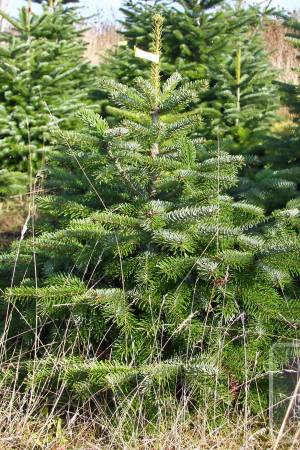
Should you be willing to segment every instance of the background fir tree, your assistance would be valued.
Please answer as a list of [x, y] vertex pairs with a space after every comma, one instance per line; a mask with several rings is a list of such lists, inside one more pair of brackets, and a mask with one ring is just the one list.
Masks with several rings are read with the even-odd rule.
[[[299, 288], [294, 282], [294, 276], [300, 272], [299, 258], [300, 248], [296, 228], [289, 227], [290, 215], [277, 213], [265, 226], [263, 209], [245, 202], [236, 202], [225, 193], [237, 183], [237, 171], [244, 161], [239, 155], [230, 155], [223, 150], [221, 137], [209, 146], [196, 136], [201, 117], [188, 113], [194, 101], [207, 87], [202, 81], [184, 83], [177, 72], [161, 85], [159, 65], [153, 64], [150, 81], [138, 77], [134, 88], [109, 80], [101, 80], [101, 88], [109, 91], [113, 102], [125, 109], [128, 117], [111, 130], [104, 119], [88, 110], [80, 114], [88, 129], [81, 133], [57, 131], [57, 135], [72, 158], [78, 159], [97, 205], [85, 204], [79, 198], [68, 203], [66, 198], [42, 198], [40, 202], [48, 214], [62, 218], [55, 231], [41, 233], [13, 245], [12, 254], [2, 255], [2, 269], [10, 266], [13, 274], [13, 287], [4, 290], [2, 297], [3, 332], [9, 344], [4, 348], [11, 364], [3, 372], [3, 380], [11, 379], [12, 369], [20, 354], [29, 355], [19, 373], [19, 381], [32, 390], [42, 389], [48, 402], [59, 402], [51, 393], [62, 392], [61, 403], [70, 407], [88, 401], [114, 411], [123, 405], [128, 415], [128, 427], [133, 426], [135, 416], [143, 427], [142, 417], [159, 422], [161, 412], [170, 412], [170, 405], [182, 402], [192, 411], [208, 403], [212, 414], [234, 401], [241, 405], [246, 398], [253, 411], [260, 411], [267, 403], [267, 391], [264, 382], [269, 366], [269, 350], [272, 344], [298, 338]], [[100, 155], [97, 175], [94, 164], [85, 166], [80, 163], [91, 148]], [[162, 18], [156, 16], [154, 51], [159, 54]], [[285, 362], [282, 356], [273, 362], [275, 371]], [[17, 257], [16, 271], [11, 267]]]
[[191, 80], [206, 78], [210, 80], [211, 85], [215, 84], [216, 78], [224, 61], [236, 51], [236, 41], [246, 40], [246, 36], [250, 34], [255, 35], [254, 28], [260, 26], [263, 17], [271, 14], [272, 10], [260, 10], [254, 7], [242, 8], [229, 7], [224, 1], [203, 2], [198, 0], [189, 2], [183, 1], [167, 2], [163, 0], [157, 0], [153, 2], [140, 2], [132, 0], [125, 2], [121, 9], [124, 18], [121, 22], [121, 33], [126, 41], [111, 56], [108, 60], [108, 65], [103, 65], [102, 70], [119, 81], [129, 83], [137, 77], [145, 74], [146, 63], [134, 57], [134, 47], [146, 48], [148, 44], [148, 39], [151, 34], [151, 16], [157, 11], [165, 17], [164, 38], [164, 56], [162, 62], [162, 77], [169, 77], [176, 69], [185, 77]]
[[267, 131], [272, 125], [277, 117], [276, 113], [279, 107], [279, 93], [273, 82], [278, 73], [271, 69], [262, 35], [262, 29], [249, 29], [247, 34], [246, 29], [239, 34], [230, 54], [225, 57], [219, 67], [219, 71], [215, 76], [217, 80], [214, 89], [218, 109], [222, 112], [220, 119], [215, 121], [217, 125], [230, 140], [229, 147], [232, 153], [244, 153], [244, 155], [262, 152], [263, 146]]
[[[208, 139], [215, 139], [216, 135], [214, 131], [220, 132], [220, 126], [224, 137], [228, 137], [227, 149], [232, 154], [243, 153], [252, 163], [243, 175], [243, 184], [239, 190], [255, 200], [254, 193], [250, 195], [250, 189], [254, 189], [254, 178], [264, 167], [263, 156], [267, 145], [266, 141], [276, 117], [276, 112], [279, 106], [279, 96], [278, 89], [273, 82], [276, 75], [270, 64], [263, 34], [268, 22], [274, 11], [270, 9], [262, 10], [256, 7], [230, 6], [223, 2], [180, 1], [169, 4], [163, 1], [142, 3], [131, 0], [126, 2], [122, 10], [124, 16], [121, 31], [127, 42], [127, 46], [121, 46], [102, 67], [103, 72], [112, 75], [119, 81], [131, 83], [135, 76], [145, 76], [145, 62], [134, 57], [134, 46], [144, 48], [151, 31], [151, 15], [153, 11], [158, 11], [166, 17], [166, 24], [164, 30], [164, 57], [162, 61], [162, 78], [167, 77], [176, 69], [188, 80], [197, 80], [205, 78], [209, 79], [209, 88], [198, 103], [198, 111], [204, 116], [204, 122], [199, 130], [202, 136]], [[111, 108], [107, 107], [104, 112], [110, 113]]]
[[[288, 110], [291, 115], [292, 120], [277, 138], [277, 140], [273, 142], [268, 155], [268, 161], [275, 173], [277, 177], [286, 183], [286, 195], [282, 197], [282, 203], [294, 197], [299, 197], [300, 193], [300, 118], [300, 92], [299, 85], [288, 85], [281, 83], [281, 88], [284, 93], [283, 97], [284, 99], [283, 104]], [[295, 18], [286, 18], [284, 23], [287, 28], [287, 38], [296, 48], [300, 50], [300, 22]], [[300, 79], [300, 72], [299, 67], [294, 69], [296, 70]], [[298, 56], [300, 59], [300, 51]]]
[[[162, 69], [162, 78], [166, 79], [177, 69], [186, 79], [193, 80], [208, 78], [212, 83], [225, 54], [230, 48], [230, 41], [229, 37], [236, 27], [231, 22], [232, 14], [223, 1], [207, 2], [170, 2], [162, 0], [139, 2], [135, 0], [125, 1], [121, 11], [124, 18], [121, 22], [121, 32], [123, 39], [117, 50], [110, 53], [105, 64], [101, 64], [101, 71], [104, 76], [112, 76], [118, 81], [131, 84], [137, 76], [144, 76], [147, 71], [147, 64], [142, 60], [134, 57], [134, 47], [147, 48], [149, 40], [152, 35], [151, 17], [156, 13], [162, 14], [165, 18], [164, 35], [164, 54], [161, 65]], [[209, 89], [202, 99], [202, 109], [208, 109], [207, 100], [212, 98]], [[210, 104], [209, 113], [214, 114]], [[222, 8], [217, 6], [221, 4]]]
[[[285, 94], [285, 100], [291, 112], [294, 116], [296, 123], [299, 123], [300, 108], [299, 103], [299, 89], [298, 85], [296, 85], [285, 83], [280, 83], [282, 90]], [[280, 18], [283, 24], [286, 28], [286, 38], [296, 49], [300, 49], [300, 23], [297, 17], [292, 17], [284, 15], [281, 15]], [[294, 68], [294, 69], [299, 75], [299, 68]]]
[[[0, 38], [2, 42], [0, 53], [1, 62], [0, 79], [0, 121], [1, 125], [0, 144], [0, 181], [2, 195], [19, 193], [26, 188], [27, 175], [41, 167], [42, 161], [49, 151], [50, 136], [49, 129], [57, 121], [63, 129], [74, 126], [69, 113], [88, 103], [88, 91], [95, 72], [84, 58], [85, 45], [82, 36], [84, 30], [82, 26], [83, 21], [74, 8], [62, 6], [60, 2], [49, 4], [44, 1], [42, 14], [36, 14], [26, 7], [19, 9], [19, 17], [15, 19], [2, 12], [0, 13], [12, 27], [10, 32], [2, 32]], [[3, 188], [3, 179], [11, 181]], [[16, 176], [20, 179], [21, 185], [15, 183]]]
[[[275, 125], [280, 119], [278, 112], [280, 105], [279, 88], [274, 82], [278, 76], [278, 72], [271, 68], [263, 34], [264, 26], [257, 25], [236, 33], [236, 41], [231, 54], [225, 57], [219, 68], [219, 72], [216, 76], [217, 81], [213, 89], [216, 97], [216, 104], [221, 113], [219, 117], [213, 120], [212, 125], [216, 126], [217, 130], [221, 129], [225, 140], [224, 144], [231, 154], [242, 154], [247, 160], [246, 166], [240, 176], [240, 182], [238, 187], [235, 191], [236, 196], [265, 207], [270, 211], [274, 210], [277, 204], [274, 189], [281, 191], [283, 186], [271, 180], [268, 174], [267, 161], [272, 139], [276, 139], [276, 132]], [[247, 15], [247, 11], [242, 13]]]
[[[256, 204], [264, 205], [268, 211], [272, 211], [277, 208], [283, 208], [291, 199], [299, 197], [300, 161], [299, 104], [299, 86], [281, 82], [277, 82], [280, 89], [282, 107], [287, 111], [278, 123], [273, 123], [267, 134], [267, 140], [264, 145], [264, 150], [258, 153], [259, 159], [259, 164], [252, 172], [248, 178], [244, 178], [241, 188], [243, 195]], [[300, 45], [299, 32], [300, 26], [297, 20], [285, 17], [285, 26], [290, 28], [287, 33], [287, 37], [298, 49]]]
[[[226, 8], [224, 1], [200, 2], [185, 2], [181, 1], [169, 2], [162, 0], [139, 2], [134, 0], [124, 1], [124, 5], [121, 9], [124, 19], [120, 21], [121, 25], [121, 32], [127, 44], [120, 47], [109, 62], [108, 70], [111, 70], [117, 80], [128, 83], [138, 76], [142, 76], [146, 67], [145, 61], [135, 59], [133, 50], [136, 45], [142, 48], [148, 46], [148, 37], [152, 35], [151, 20], [154, 13], [159, 12], [165, 17], [164, 38], [164, 58], [162, 62], [162, 76], [170, 76], [174, 70], [180, 71], [182, 75], [194, 80], [205, 77], [211, 79], [215, 74], [215, 70], [229, 47], [228, 39], [234, 27], [229, 19], [233, 17], [232, 10]], [[222, 4], [222, 8], [216, 8], [218, 4]]]

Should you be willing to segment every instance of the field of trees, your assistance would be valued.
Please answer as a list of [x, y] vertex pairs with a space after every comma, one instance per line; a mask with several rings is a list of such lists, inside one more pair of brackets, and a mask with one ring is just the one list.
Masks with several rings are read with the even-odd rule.
[[221, 0], [123, 0], [121, 23], [95, 26], [71, 0], [35, 0], [42, 5], [37, 13], [29, 0], [14, 18], [1, 10], [0, 59], [0, 449], [47, 449], [51, 450], [126, 449], [202, 450], [207, 449], [300, 449], [300, 123], [299, 53], [300, 45], [300, 20], [296, 13], [283, 12], [264, 4], [257, 6]]

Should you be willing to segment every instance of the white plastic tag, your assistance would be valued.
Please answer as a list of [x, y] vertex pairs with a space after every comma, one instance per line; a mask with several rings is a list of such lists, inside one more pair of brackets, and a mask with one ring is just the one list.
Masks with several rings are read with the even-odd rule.
[[156, 53], [148, 52], [145, 51], [140, 49], [137, 47], [135, 47], [135, 56], [139, 58], [145, 59], [157, 64], [158, 64], [160, 59], [160, 55]]

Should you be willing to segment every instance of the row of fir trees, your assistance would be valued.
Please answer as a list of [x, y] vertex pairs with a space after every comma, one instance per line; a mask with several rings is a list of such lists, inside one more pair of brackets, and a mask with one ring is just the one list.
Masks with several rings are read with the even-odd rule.
[[[46, 404], [70, 411], [79, 407], [92, 412], [98, 407], [113, 418], [121, 410], [130, 430], [138, 424], [144, 426], [171, 417], [174, 408], [184, 407], [189, 415], [202, 408], [211, 419], [220, 418], [229, 407], [261, 414], [268, 406], [268, 372], [280, 370], [290, 363], [286, 351], [277, 351], [270, 363], [270, 350], [275, 345], [297, 344], [300, 314], [299, 291], [300, 260], [299, 223], [299, 202], [296, 173], [299, 168], [299, 124], [295, 122], [289, 135], [275, 133], [279, 98], [278, 87], [272, 82], [277, 76], [269, 66], [261, 34], [270, 11], [226, 5], [220, 0], [182, 0], [171, 6], [161, 0], [152, 5], [127, 0], [124, 10], [123, 33], [129, 44], [114, 51], [100, 68], [103, 75], [95, 87], [101, 91], [101, 115], [89, 108], [81, 109], [74, 120], [70, 115], [95, 84], [90, 79], [91, 70], [85, 62], [78, 66], [82, 53], [82, 42], [73, 48], [71, 44], [81, 32], [74, 26], [74, 11], [61, 5], [47, 6], [39, 18], [24, 8], [13, 24], [20, 33], [4, 36], [9, 42], [0, 51], [12, 63], [0, 75], [7, 78], [7, 92], [3, 97], [3, 123], [10, 124], [6, 134], [2, 131], [1, 148], [12, 148], [10, 157], [0, 154], [8, 168], [14, 158], [14, 169], [22, 170], [28, 161], [25, 155], [29, 145], [36, 158], [49, 142], [50, 118], [57, 117], [51, 133], [52, 145], [48, 165], [50, 173], [45, 185], [47, 193], [34, 199], [39, 212], [32, 208], [18, 241], [13, 243], [10, 252], [1, 255], [1, 382], [4, 387], [14, 382], [24, 395], [42, 394]], [[150, 70], [148, 62], [134, 57], [134, 46], [152, 51], [157, 57]], [[49, 57], [51, 32], [74, 33], [62, 41], [54, 38], [53, 51], [57, 58], [54, 63]], [[46, 58], [39, 43], [35, 58], [33, 32], [46, 44]], [[28, 60], [36, 72], [34, 87], [29, 83]], [[31, 123], [26, 121], [26, 108], [31, 108]], [[294, 22], [294, 34], [298, 36], [299, 24]]]
[[[124, 2], [122, 28], [123, 37], [129, 42], [127, 47], [122, 46], [108, 58], [106, 71], [104, 63], [102, 71], [110, 77], [112, 73], [116, 80], [130, 84], [138, 76], [143, 76], [147, 63], [134, 57], [134, 46], [146, 47], [151, 31], [151, 19], [153, 10], [165, 16], [164, 37], [164, 55], [162, 61], [162, 75], [164, 79], [177, 69], [186, 80], [209, 79], [209, 88], [197, 106], [204, 119], [201, 133], [206, 139], [210, 139], [216, 127], [222, 131], [225, 138], [224, 145], [231, 154], [242, 153], [247, 160], [247, 164], [240, 174], [240, 181], [236, 194], [256, 204], [264, 207], [269, 212], [285, 205], [288, 200], [298, 195], [299, 168], [287, 168], [284, 148], [289, 147], [290, 130], [278, 134], [276, 128], [277, 114], [280, 104], [281, 91], [274, 82], [279, 75], [270, 65], [269, 58], [265, 43], [266, 26], [273, 18], [274, 10], [268, 7], [263, 10], [254, 6], [243, 9], [241, 1], [231, 4], [221, 1], [178, 0], [171, 3], [163, 0], [140, 2], [129, 0]], [[284, 93], [284, 102], [292, 102], [291, 98], [286, 99]], [[291, 21], [287, 19], [285, 24], [289, 26]]]

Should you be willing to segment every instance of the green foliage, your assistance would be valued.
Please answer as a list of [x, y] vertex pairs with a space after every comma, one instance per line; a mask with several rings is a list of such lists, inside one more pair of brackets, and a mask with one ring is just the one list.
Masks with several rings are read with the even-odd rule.
[[[257, 7], [243, 7], [239, 4], [230, 6], [222, 2], [211, 2], [187, 1], [169, 3], [164, 1], [145, 3], [130, 1], [123, 6], [122, 36], [127, 40], [127, 46], [121, 46], [109, 56], [107, 62], [100, 68], [104, 73], [126, 83], [132, 83], [137, 75], [144, 77], [147, 63], [134, 57], [134, 47], [147, 48], [147, 42], [152, 33], [151, 26], [152, 11], [160, 11], [165, 18], [162, 64], [162, 78], [165, 79], [178, 69], [185, 80], [198, 80], [208, 79], [208, 88], [200, 100], [194, 100], [195, 106], [204, 119], [198, 127], [199, 134], [209, 140], [214, 141], [219, 133], [223, 138], [223, 148], [231, 154], [243, 154], [247, 163], [241, 174], [241, 183], [233, 192], [234, 196], [262, 206], [270, 212], [279, 207], [283, 207], [294, 191], [295, 178], [299, 175], [295, 169], [288, 182], [283, 173], [277, 174], [270, 164], [269, 153], [274, 153], [276, 146], [281, 149], [281, 138], [272, 126], [278, 119], [279, 97], [278, 86], [273, 82], [278, 75], [271, 67], [263, 33], [274, 11], [268, 7], [264, 10]], [[115, 114], [116, 110], [106, 106], [105, 114]], [[279, 156], [284, 159], [283, 152]]]
[[[272, 14], [273, 10], [269, 9], [263, 11], [255, 7], [244, 8], [227, 6], [223, 1], [202, 2], [198, 1], [182, 1], [169, 3], [164, 1], [147, 2], [143, 3], [131, 0], [126, 1], [122, 9], [124, 18], [121, 22], [121, 34], [127, 42], [110, 55], [106, 64], [101, 67], [103, 73], [127, 84], [132, 82], [138, 76], [145, 77], [147, 63], [134, 57], [134, 47], [147, 48], [152, 32], [152, 17], [155, 12], [161, 13], [164, 17], [162, 72], [163, 79], [169, 78], [176, 69], [186, 79], [191, 80], [208, 79], [210, 87], [200, 101], [200, 109], [207, 118], [223, 125], [229, 133], [238, 113], [239, 120], [243, 122], [234, 133], [240, 144], [238, 151], [244, 150], [245, 138], [241, 144], [242, 134], [251, 132], [253, 139], [259, 121], [264, 122], [275, 110], [278, 102], [276, 90], [271, 84], [275, 74], [270, 69], [261, 33], [264, 19]], [[240, 107], [241, 111], [237, 112], [237, 89], [241, 83], [241, 92]], [[241, 80], [237, 80], [237, 54], [241, 51], [239, 72]], [[204, 127], [202, 134], [206, 132], [211, 138], [211, 125], [208, 132]]]
[[[176, 70], [189, 79], [193, 80], [205, 77], [214, 79], [218, 65], [222, 62], [223, 58], [231, 49], [235, 38], [234, 34], [237, 27], [242, 28], [241, 15], [237, 20], [234, 16], [234, 10], [226, 6], [223, 1], [201, 2], [172, 2], [172, 3], [162, 0], [151, 2], [141, 2], [130, 0], [125, 2], [121, 10], [125, 19], [121, 20], [122, 34], [128, 42], [127, 47], [120, 47], [115, 55], [109, 63], [108, 69], [115, 74], [115, 78], [126, 83], [131, 82], [138, 76], [145, 76], [146, 63], [134, 58], [133, 49], [135, 45], [144, 48], [148, 47], [149, 38], [153, 37], [152, 28], [152, 17], [155, 12], [162, 14], [164, 18], [164, 34], [162, 73], [166, 79]], [[255, 23], [255, 14], [252, 9], [252, 17], [244, 18], [242, 22]], [[214, 8], [221, 3], [221, 7]]]
[[[111, 411], [123, 404], [134, 416], [144, 408], [149, 419], [158, 421], [157, 404], [186, 401], [191, 411], [207, 402], [224, 407], [250, 397], [253, 411], [260, 404], [256, 388], [268, 373], [269, 351], [273, 343], [288, 342], [298, 337], [299, 305], [299, 287], [295, 281], [300, 272], [300, 259], [298, 204], [291, 204], [287, 210], [277, 212], [266, 222], [263, 209], [244, 201], [237, 202], [225, 192], [236, 187], [238, 170], [244, 165], [243, 157], [224, 152], [222, 135], [214, 142], [207, 143], [199, 138], [200, 114], [192, 114], [196, 99], [205, 95], [206, 83], [183, 82], [178, 74], [173, 75], [159, 88], [153, 76], [159, 68], [154, 65], [150, 81], [140, 76], [132, 87], [105, 78], [100, 81], [100, 87], [108, 91], [111, 99], [125, 115], [114, 128], [109, 128], [104, 119], [88, 110], [79, 113], [86, 127], [80, 133], [56, 131], [55, 136], [66, 153], [59, 152], [55, 168], [55, 176], [65, 177], [62, 195], [43, 197], [38, 201], [45, 217], [36, 236], [13, 244], [11, 255], [2, 256], [2, 271], [14, 275], [14, 285], [3, 290], [2, 303], [3, 314], [12, 314], [11, 326], [4, 330], [10, 343], [7, 353], [9, 357], [26, 352], [25, 375], [20, 373], [19, 380], [25, 388], [39, 389], [47, 384], [50, 393], [59, 388], [64, 392], [66, 404], [89, 401], [99, 403]], [[274, 365], [279, 369], [284, 361], [275, 361]], [[18, 256], [18, 265], [12, 264]]]
[[266, 133], [276, 118], [275, 112], [279, 105], [278, 93], [273, 83], [276, 73], [270, 69], [269, 59], [260, 34], [254, 30], [250, 35], [241, 34], [230, 56], [228, 56], [220, 66], [215, 89], [217, 100], [224, 109], [220, 126], [222, 128], [226, 127], [228, 131], [230, 151], [239, 153], [242, 149], [244, 154], [252, 154], [256, 150], [262, 151], [262, 147]]
[[[287, 83], [277, 82], [281, 89], [282, 105], [287, 111], [290, 116], [282, 119], [271, 127], [269, 122], [269, 132], [262, 151], [262, 147], [258, 152], [257, 158], [253, 161], [251, 170], [247, 172], [248, 177], [243, 177], [241, 181], [241, 194], [251, 201], [265, 206], [269, 213], [277, 208], [285, 207], [286, 203], [292, 199], [299, 196], [300, 162], [300, 153], [299, 102], [299, 89], [297, 85], [292, 85]], [[288, 28], [287, 39], [297, 48], [299, 48], [299, 22], [293, 18], [285, 17], [284, 25]], [[269, 121], [263, 120], [263, 126]], [[248, 135], [246, 139], [248, 142]]]
[[41, 14], [35, 14], [24, 7], [19, 10], [19, 16], [15, 19], [1, 11], [1, 15], [11, 24], [11, 31], [2, 32], [0, 38], [2, 43], [0, 53], [1, 62], [0, 79], [0, 121], [1, 125], [0, 142], [0, 164], [3, 170], [7, 170], [12, 173], [6, 190], [1, 190], [1, 195], [8, 194], [15, 190], [15, 177], [21, 179], [18, 172], [33, 176], [41, 167], [50, 150], [50, 129], [55, 123], [64, 128], [75, 127], [70, 113], [88, 103], [88, 90], [94, 72], [83, 56], [85, 48], [82, 37], [82, 20], [74, 9], [64, 7], [58, 4], [53, 9], [45, 3]]
[[[285, 103], [292, 115], [292, 121], [286, 129], [284, 129], [278, 139], [273, 144], [268, 155], [268, 160], [274, 169], [276, 175], [282, 178], [285, 182], [290, 184], [290, 188], [285, 198], [289, 200], [295, 197], [299, 196], [300, 162], [300, 123], [299, 119], [300, 109], [300, 93], [299, 86], [289, 85], [289, 86], [281, 84], [282, 89], [285, 93]], [[300, 50], [300, 24], [299, 20], [289, 18], [285, 24], [288, 28], [287, 38], [293, 45], [296, 49]], [[296, 69], [300, 81], [300, 72], [299, 67]]]

